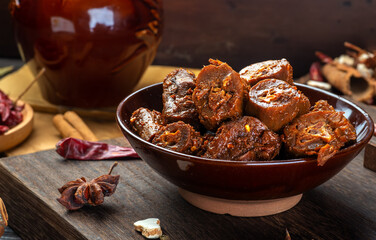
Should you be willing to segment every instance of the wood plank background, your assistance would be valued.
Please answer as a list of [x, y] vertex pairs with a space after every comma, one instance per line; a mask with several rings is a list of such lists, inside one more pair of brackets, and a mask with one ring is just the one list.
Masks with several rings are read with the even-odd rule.
[[[120, 183], [116, 193], [105, 200], [103, 205], [96, 207], [86, 207], [78, 211], [69, 212], [55, 200], [59, 195], [57, 188], [66, 182], [82, 176], [89, 178], [96, 177], [107, 172], [113, 161], [65, 161], [52, 150], [26, 155], [0, 159], [0, 194], [8, 207], [11, 227], [24, 239], [144, 239], [141, 235], [133, 230], [133, 222], [144, 218], [155, 217], [160, 218], [163, 231], [172, 239], [284, 239], [286, 227], [294, 239], [376, 239], [376, 173], [364, 168], [361, 154], [348, 165], [348, 166], [332, 179], [315, 189], [304, 194], [300, 203], [289, 211], [272, 216], [253, 218], [234, 217], [227, 215], [219, 215], [203, 211], [192, 206], [180, 197], [177, 188], [162, 178], [140, 160], [121, 161], [114, 174], [121, 174]], [[128, 145], [123, 139], [115, 139], [112, 143], [122, 145]]]
[[[376, 49], [376, 27], [374, 23], [374, 18], [376, 14], [376, 2], [371, 0], [320, 0], [316, 1], [306, 0], [291, 0], [287, 1], [269, 0], [189, 0], [163, 0], [164, 6], [165, 24], [163, 38], [154, 63], [160, 65], [170, 65], [201, 68], [209, 58], [218, 58], [229, 63], [236, 71], [253, 62], [284, 57], [291, 62], [295, 72], [295, 77], [299, 77], [307, 73], [311, 62], [315, 60], [314, 51], [319, 50], [326, 52], [332, 56], [336, 56], [344, 52], [343, 41], [349, 41], [365, 48]], [[1, 33], [0, 44], [0, 57], [18, 57], [16, 46], [14, 42], [10, 17], [7, 8], [9, 0], [0, 0], [0, 29]]]

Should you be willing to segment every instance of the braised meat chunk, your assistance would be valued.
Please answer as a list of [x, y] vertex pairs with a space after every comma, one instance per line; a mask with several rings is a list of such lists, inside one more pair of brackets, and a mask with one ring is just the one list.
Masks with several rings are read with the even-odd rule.
[[233, 121], [224, 123], [217, 131], [213, 140], [208, 143], [207, 150], [203, 156], [209, 158], [233, 160], [245, 161], [266, 160], [271, 160], [278, 154], [281, 146], [281, 139], [277, 134], [268, 129], [266, 125], [256, 118], [248, 116], [245, 116], [240, 119]]
[[142, 138], [147, 141], [151, 141], [155, 134], [162, 126], [163, 122], [162, 117], [160, 112], [153, 110], [152, 111], [146, 108], [141, 107], [132, 113], [132, 115], [130, 119], [130, 123], [134, 131]]
[[278, 131], [285, 125], [292, 121], [295, 117], [308, 112], [310, 108], [310, 103], [307, 97], [293, 86], [281, 80], [273, 79], [267, 79], [259, 82], [250, 89], [249, 96], [246, 106], [246, 113], [250, 115], [255, 116], [261, 120], [268, 128], [274, 131]]
[[162, 114], [164, 119], [166, 123], [181, 121], [188, 123], [192, 125], [198, 123], [198, 116], [192, 97], [193, 91], [195, 87], [195, 77], [194, 73], [184, 69], [178, 69], [168, 74], [163, 83], [163, 92], [162, 96], [163, 104], [163, 109]]
[[195, 130], [192, 126], [181, 121], [168, 124], [160, 129], [155, 135], [152, 141], [152, 143], [165, 148], [182, 153], [195, 155], [200, 151], [203, 140], [202, 139], [199, 132], [195, 131]]
[[285, 81], [290, 84], [293, 84], [293, 69], [289, 62], [285, 58], [280, 60], [270, 60], [253, 64], [248, 66], [244, 68], [239, 72], [241, 77], [246, 80], [249, 85], [252, 86], [262, 80], [272, 78], [281, 80]]
[[193, 100], [199, 115], [200, 122], [209, 130], [215, 130], [223, 121], [236, 119], [242, 116], [243, 112], [243, 101], [246, 87], [244, 81], [240, 78], [239, 74], [232, 69], [228, 64], [218, 61], [210, 60], [210, 65], [204, 67], [197, 76], [196, 83], [196, 87], [193, 93]]
[[277, 158], [285, 159], [297, 157], [317, 156], [318, 165], [323, 165], [343, 147], [347, 146], [357, 139], [356, 132], [354, 127], [342, 112], [338, 112], [326, 100], [319, 100], [311, 108], [311, 101], [293, 84], [292, 75], [292, 67], [286, 59], [265, 61], [251, 65], [241, 70], [240, 74], [233, 70], [227, 63], [217, 60], [209, 59], [209, 65], [203, 67], [197, 77], [190, 71], [180, 68], [168, 74], [164, 80], [162, 97], [163, 107], [162, 113], [144, 108], [137, 109], [130, 118], [130, 124], [133, 130], [142, 138], [158, 146], [174, 151], [197, 156], [214, 159], [242, 161], [267, 161]]
[[325, 100], [320, 100], [316, 102], [311, 111], [335, 111], [335, 109]]
[[344, 116], [342, 112], [330, 111], [313, 111], [303, 115], [293, 120], [292, 123], [285, 127], [283, 132], [284, 132], [283, 140], [287, 151], [295, 156], [317, 156], [318, 165], [322, 166], [331, 157], [342, 147], [348, 142], [356, 139], [356, 132], [353, 126]]

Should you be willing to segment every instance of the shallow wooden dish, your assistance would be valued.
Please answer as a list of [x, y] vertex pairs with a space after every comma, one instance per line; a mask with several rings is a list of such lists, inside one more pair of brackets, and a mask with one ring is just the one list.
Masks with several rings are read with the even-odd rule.
[[32, 130], [33, 126], [33, 121], [34, 113], [32, 107], [28, 104], [21, 101], [18, 101], [20, 105], [24, 104], [25, 106], [22, 112], [23, 116], [23, 121], [16, 126], [12, 128], [4, 134], [0, 136], [0, 152], [3, 152], [12, 148], [16, 146], [25, 140], [30, 134]]

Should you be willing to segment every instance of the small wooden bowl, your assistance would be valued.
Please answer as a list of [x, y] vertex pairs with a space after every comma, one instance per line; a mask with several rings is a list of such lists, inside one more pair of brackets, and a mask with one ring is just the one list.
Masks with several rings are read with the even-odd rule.
[[21, 101], [18, 101], [20, 105], [24, 104], [24, 108], [22, 112], [23, 116], [23, 121], [16, 126], [12, 128], [2, 135], [0, 135], [0, 152], [3, 152], [12, 148], [16, 146], [26, 139], [30, 134], [32, 130], [33, 126], [33, 121], [34, 113], [32, 107], [28, 104]]

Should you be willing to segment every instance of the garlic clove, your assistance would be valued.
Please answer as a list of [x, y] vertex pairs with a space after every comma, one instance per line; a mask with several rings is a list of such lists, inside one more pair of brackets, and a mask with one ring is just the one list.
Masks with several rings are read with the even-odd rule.
[[141, 234], [145, 237], [149, 239], [158, 239], [162, 235], [162, 231], [160, 225], [160, 220], [157, 218], [147, 218], [149, 219], [140, 220], [135, 222], [134, 224], [135, 230], [141, 232]]

